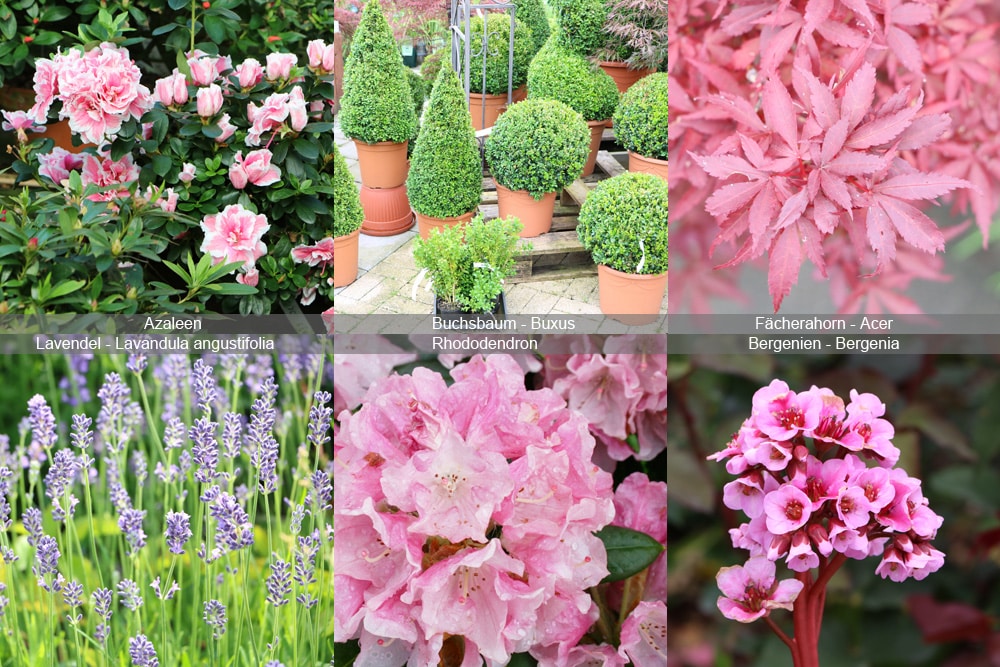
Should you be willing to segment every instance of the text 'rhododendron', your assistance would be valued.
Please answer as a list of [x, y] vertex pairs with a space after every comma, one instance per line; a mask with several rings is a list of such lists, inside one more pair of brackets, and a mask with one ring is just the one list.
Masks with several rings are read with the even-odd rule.
[[[615, 514], [611, 476], [591, 461], [595, 443], [587, 422], [550, 389], [526, 390], [523, 369], [508, 355], [475, 358], [452, 369], [450, 387], [441, 375], [424, 368], [374, 381], [356, 413], [341, 411], [335, 443], [335, 523], [337, 531], [335, 641], [361, 640], [357, 665], [436, 665], [445, 642], [464, 642], [464, 665], [506, 665], [513, 653], [530, 652], [546, 664], [564, 664], [598, 616], [598, 606], [587, 592], [608, 574], [605, 546], [593, 533], [612, 522]], [[638, 656], [656, 650], [658, 616], [653, 605], [630, 631], [636, 638], [629, 645]], [[657, 510], [653, 505], [636, 505], [634, 522]], [[610, 664], [624, 664], [611, 646], [596, 649], [616, 658]]]
[[[943, 519], [932, 511], [921, 490], [921, 482], [896, 466], [901, 453], [892, 442], [894, 427], [884, 418], [885, 406], [875, 395], [852, 390], [847, 404], [830, 390], [814, 387], [798, 394], [778, 379], [754, 394], [752, 413], [725, 448], [708, 458], [726, 462], [727, 471], [740, 477], [726, 485], [722, 499], [729, 509], [743, 511], [750, 520], [730, 532], [734, 547], [750, 552], [746, 566], [723, 568], [718, 575], [720, 611], [729, 618], [746, 623], [766, 616], [775, 608], [792, 609], [795, 620], [795, 637], [790, 639], [770, 619], [766, 620], [791, 649], [796, 667], [818, 665], [817, 649], [827, 582], [847, 558], [862, 560], [870, 556], [881, 557], [876, 573], [897, 582], [912, 577], [919, 581], [942, 567], [945, 555], [931, 545]], [[776, 583], [774, 563], [782, 559], [796, 577]]]

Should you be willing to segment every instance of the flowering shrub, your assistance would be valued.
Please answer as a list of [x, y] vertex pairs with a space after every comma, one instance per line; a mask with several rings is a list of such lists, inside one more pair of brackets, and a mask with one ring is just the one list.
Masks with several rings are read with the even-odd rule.
[[714, 3], [692, 0], [670, 4], [671, 138], [676, 149], [671, 179], [674, 199], [685, 203], [675, 214], [684, 254], [684, 293], [673, 297], [697, 310], [708, 309], [708, 296], [736, 296], [735, 276], [709, 277], [711, 254], [724, 269], [767, 256], [769, 289], [776, 311], [797, 280], [801, 265], [808, 258], [819, 277], [828, 278], [832, 302], [842, 312], [916, 312], [919, 307], [903, 294], [915, 279], [945, 280], [937, 254], [962, 227], [942, 228], [924, 212], [928, 203], [943, 199], [956, 214], [973, 216], [985, 238], [1000, 197], [1000, 180], [991, 166], [995, 141], [984, 130], [997, 93], [986, 74], [996, 63], [995, 4], [977, 0], [965, 4], [960, 12], [949, 2], [847, 2], [787, 5], [768, 1], [717, 8]]
[[[278, 364], [270, 356], [224, 356], [211, 360], [174, 355], [161, 358], [73, 356], [60, 386], [53, 384], [27, 400], [27, 414], [15, 433], [0, 435], [0, 555], [5, 566], [0, 577], [0, 659], [4, 664], [47, 665], [57, 659], [77, 664], [145, 666], [191, 664], [316, 665], [332, 659], [333, 645], [323, 620], [330, 614], [333, 553], [330, 423], [332, 412], [322, 354], [284, 355]], [[35, 377], [40, 358], [7, 358], [4, 373]]]
[[[157, 81], [152, 92], [139, 83], [139, 72], [125, 49], [106, 43], [88, 51], [70, 50], [36, 62], [36, 103], [28, 113], [38, 125], [58, 112], [83, 139], [96, 145], [77, 158], [45, 141], [21, 144], [15, 169], [20, 181], [34, 177], [49, 188], [64, 192], [69, 207], [25, 211], [20, 225], [50, 227], [56, 218], [64, 234], [56, 239], [88, 255], [96, 245], [111, 245], [110, 259], [97, 270], [125, 274], [138, 262], [142, 269], [105, 287], [92, 272], [75, 273], [95, 295], [82, 310], [102, 310], [104, 301], [125, 290], [144, 310], [152, 299], [162, 311], [190, 301], [200, 289], [202, 297], [191, 304], [204, 309], [212, 296], [212, 306], [231, 312], [263, 313], [297, 298], [306, 306], [320, 294], [332, 299], [332, 253], [310, 264], [297, 259], [303, 249], [323, 249], [333, 233], [331, 211], [333, 162], [332, 118], [327, 100], [332, 97], [332, 47], [317, 40], [308, 45], [308, 66], [299, 66], [295, 54], [270, 53], [263, 64], [251, 58], [235, 66], [226, 58], [195, 53], [171, 75]], [[239, 284], [203, 286], [170, 265], [207, 251], [213, 262], [226, 268], [217, 279], [239, 268]], [[219, 235], [219, 225], [231, 230], [239, 210], [255, 219], [251, 235]], [[122, 217], [130, 224], [105, 242], [107, 225]], [[108, 202], [104, 209], [88, 207], [74, 216], [75, 201]], [[66, 252], [64, 244], [52, 257], [53, 261]], [[123, 252], [135, 258], [126, 264]]]
[[[749, 551], [747, 565], [723, 568], [716, 577], [722, 594], [717, 603], [724, 616], [745, 623], [762, 617], [789, 648], [796, 667], [819, 665], [817, 650], [827, 583], [848, 558], [862, 560], [873, 555], [881, 557], [876, 573], [897, 582], [912, 577], [919, 580], [943, 567], [944, 554], [930, 544], [944, 520], [932, 511], [921, 491], [921, 482], [896, 466], [901, 451], [893, 444], [894, 427], [884, 418], [885, 406], [875, 395], [852, 390], [848, 404], [828, 389], [814, 387], [803, 393], [792, 392], [784, 381], [775, 380], [754, 394], [752, 414], [724, 449], [708, 458], [725, 462], [728, 473], [740, 476], [725, 486], [723, 499], [726, 507], [744, 512], [750, 520], [730, 532], [734, 547]], [[769, 616], [771, 609], [791, 609], [794, 617], [794, 636], [787, 635]], [[796, 579], [777, 581], [775, 562], [783, 558]]]
[[[614, 666], [656, 664], [666, 657], [666, 559], [666, 485], [637, 472], [623, 478], [618, 491], [612, 489], [612, 476], [591, 461], [595, 443], [585, 418], [549, 389], [527, 390], [525, 368], [539, 368], [506, 355], [475, 357], [452, 368], [450, 387], [438, 372], [417, 366], [410, 375], [386, 375], [389, 363], [372, 370], [379, 356], [340, 363], [364, 372], [336, 374], [335, 395], [357, 397], [363, 385], [370, 386], [364, 398], [348, 400], [335, 428], [335, 519], [341, 540], [335, 583], [337, 598], [334, 627], [337, 642], [354, 641], [358, 665], [438, 664], [440, 659], [506, 665], [515, 654], [530, 653], [540, 665], [579, 664], [595, 661]], [[611, 620], [611, 609], [620, 609], [621, 628]], [[337, 645], [338, 656], [351, 650], [350, 645]]]

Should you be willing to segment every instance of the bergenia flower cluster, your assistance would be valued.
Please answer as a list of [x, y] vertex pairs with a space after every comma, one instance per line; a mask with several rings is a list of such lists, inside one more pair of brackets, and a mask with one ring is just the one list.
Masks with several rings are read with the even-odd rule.
[[670, 4], [669, 67], [671, 82], [672, 222], [672, 242], [683, 279], [673, 298], [679, 311], [707, 312], [710, 298], [739, 299], [738, 274], [726, 268], [767, 257], [768, 284], [775, 311], [789, 293], [807, 258], [820, 278], [829, 278], [831, 298], [841, 312], [920, 311], [904, 293], [915, 279], [944, 280], [939, 252], [963, 227], [941, 228], [924, 210], [939, 199], [953, 204], [954, 213], [974, 217], [985, 239], [1000, 200], [1000, 171], [995, 167], [1000, 145], [988, 128], [995, 126], [998, 94], [989, 73], [1000, 65], [996, 27], [997, 5], [987, 0], [950, 1], [854, 0], [791, 3], [768, 0], [723, 5], [705, 0], [683, 0]]
[[595, 445], [585, 418], [570, 410], [552, 389], [525, 390], [523, 369], [510, 356], [477, 357], [451, 370], [452, 386], [437, 373], [419, 367], [410, 375], [375, 380], [358, 412], [341, 411], [335, 445], [334, 518], [339, 538], [335, 585], [335, 640], [360, 639], [361, 661], [392, 667], [408, 664], [437, 664], [443, 644], [453, 636], [463, 645], [466, 663], [506, 664], [514, 652], [567, 657], [598, 617], [598, 606], [586, 591], [607, 576], [605, 548], [593, 532], [610, 523], [614, 516], [611, 476], [590, 461]]
[[[848, 403], [828, 389], [814, 387], [798, 394], [778, 379], [754, 393], [752, 413], [724, 449], [708, 457], [725, 463], [728, 472], [739, 477], [724, 487], [723, 502], [730, 509], [742, 511], [750, 520], [730, 532], [734, 548], [747, 550], [750, 558], [744, 566], [722, 568], [717, 579], [723, 596], [718, 599], [719, 610], [730, 619], [746, 623], [768, 615], [773, 608], [793, 610], [797, 637], [789, 641], [797, 665], [814, 665], [808, 658], [819, 636], [826, 582], [847, 559], [879, 558], [876, 573], [897, 582], [911, 577], [919, 581], [942, 567], [945, 555], [931, 544], [943, 520], [932, 511], [921, 489], [921, 482], [896, 465], [901, 453], [893, 443], [894, 427], [884, 418], [886, 407], [874, 394], [851, 391]], [[783, 561], [796, 578], [777, 581], [775, 562]]]

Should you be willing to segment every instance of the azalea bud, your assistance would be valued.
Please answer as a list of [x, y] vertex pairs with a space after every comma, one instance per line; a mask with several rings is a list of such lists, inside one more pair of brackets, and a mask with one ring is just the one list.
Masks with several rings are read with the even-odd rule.
[[4, 302], [0, 302], [0, 314], [7, 314], [9, 311], [9, 305], [7, 301], [2, 301]]
[[191, 72], [192, 81], [199, 86], [207, 86], [215, 81], [218, 75], [216, 64], [217, 59], [210, 57], [201, 57], [187, 61]]
[[325, 45], [323, 40], [311, 40], [307, 46], [307, 53], [309, 60], [309, 68], [318, 69], [322, 68], [323, 62], [323, 52]]
[[231, 116], [226, 112], [219, 120], [217, 124], [222, 131], [221, 135], [215, 139], [215, 143], [224, 143], [236, 132], [237, 127], [231, 123]]
[[290, 93], [288, 102], [289, 118], [289, 123], [292, 129], [297, 132], [302, 131], [308, 122], [308, 115], [304, 96], [301, 88], [297, 86]]
[[221, 88], [214, 83], [206, 88], [199, 89], [197, 95], [197, 108], [199, 116], [207, 119], [215, 116], [221, 110], [223, 103], [223, 96]]
[[263, 77], [263, 68], [257, 59], [249, 58], [235, 69], [241, 88], [248, 89], [257, 85]]
[[126, 293], [126, 298], [134, 300], [137, 296], [137, 289], [133, 286], [134, 287], [129, 287], [129, 288]]
[[178, 176], [179, 180], [185, 183], [189, 183], [194, 180], [196, 172], [195, 164], [190, 163], [184, 163], [181, 171]]
[[37, 250], [39, 243], [38, 238], [34, 236], [28, 239], [27, 245], [27, 249], [29, 252], [33, 252]]
[[111, 251], [112, 255], [116, 257], [121, 254], [123, 248], [120, 239], [115, 238], [111, 245]]
[[272, 53], [267, 55], [266, 62], [266, 75], [268, 80], [274, 81], [290, 78], [291, 70], [297, 63], [297, 55], [288, 53]]

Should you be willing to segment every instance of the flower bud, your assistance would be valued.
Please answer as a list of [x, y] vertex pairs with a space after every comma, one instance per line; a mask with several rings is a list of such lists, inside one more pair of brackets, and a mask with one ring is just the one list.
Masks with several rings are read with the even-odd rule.
[[791, 542], [791, 535], [786, 533], [781, 535], [775, 536], [768, 549], [767, 555], [768, 559], [773, 561], [785, 556], [788, 553]]
[[807, 528], [807, 532], [809, 537], [814, 544], [822, 556], [827, 556], [831, 553], [833, 548], [826, 530], [822, 525], [814, 523], [810, 523]]
[[111, 245], [111, 251], [112, 255], [116, 257], [120, 255], [123, 249], [120, 239], [115, 238]]
[[302, 131], [308, 122], [308, 115], [304, 95], [300, 86], [296, 86], [291, 92], [288, 100], [289, 120], [289, 124], [292, 129], [297, 132]]
[[257, 85], [263, 77], [263, 68], [257, 59], [249, 58], [234, 69], [242, 89], [248, 89]]
[[297, 63], [297, 55], [288, 53], [272, 53], [267, 55], [266, 62], [266, 76], [268, 80], [274, 81], [290, 78], [291, 70]]
[[39, 245], [39, 241], [37, 237], [34, 236], [28, 239], [27, 245], [27, 249], [29, 252], [33, 252], [37, 250]]
[[194, 164], [190, 163], [184, 163], [181, 171], [178, 176], [179, 180], [185, 183], [189, 183], [194, 180], [196, 173], [196, 168]]
[[216, 84], [213, 83], [206, 88], [199, 89], [197, 93], [197, 110], [200, 117], [208, 119], [215, 116], [221, 110], [223, 103], [223, 96], [221, 88]]
[[191, 72], [192, 81], [199, 86], [207, 86], [213, 83], [216, 79], [218, 75], [216, 64], [216, 58], [210, 57], [201, 57], [192, 59], [187, 62]]

